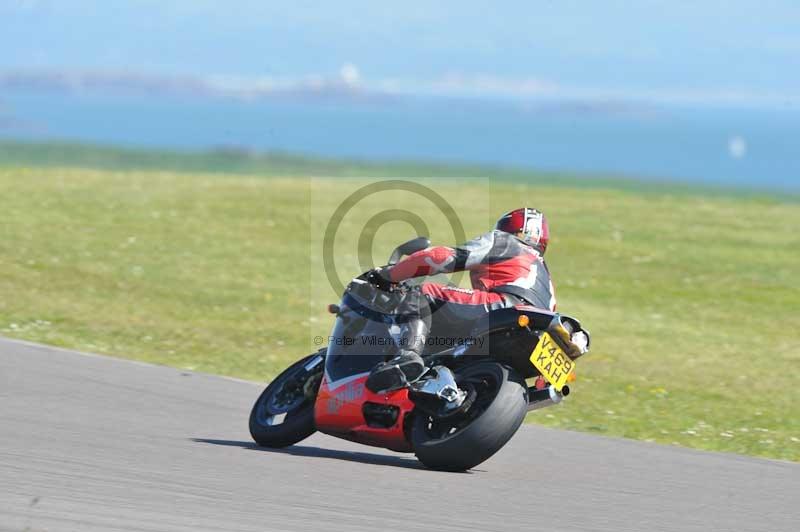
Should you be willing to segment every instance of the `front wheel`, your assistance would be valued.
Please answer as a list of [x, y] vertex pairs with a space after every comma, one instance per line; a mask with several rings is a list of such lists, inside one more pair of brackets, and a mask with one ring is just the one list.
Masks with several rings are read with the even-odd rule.
[[417, 458], [428, 467], [439, 470], [454, 471], [465, 471], [487, 460], [508, 442], [523, 422], [527, 409], [527, 388], [523, 379], [513, 370], [494, 362], [483, 362], [465, 367], [454, 374], [460, 389], [473, 389], [476, 393], [474, 403], [462, 414], [440, 418], [432, 416], [417, 409], [411, 433], [412, 444]]
[[324, 357], [324, 350], [297, 361], [274, 379], [261, 394], [252, 409], [249, 421], [250, 433], [256, 443], [261, 446], [277, 448], [292, 445], [306, 438], [315, 432], [314, 417], [314, 404], [322, 376], [324, 359], [309, 369], [308, 365], [317, 357]]

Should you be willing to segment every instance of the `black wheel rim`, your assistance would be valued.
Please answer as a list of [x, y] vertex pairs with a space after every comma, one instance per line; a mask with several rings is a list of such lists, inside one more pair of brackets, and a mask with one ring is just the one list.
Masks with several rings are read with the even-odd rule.
[[256, 418], [259, 423], [264, 426], [275, 426], [285, 423], [286, 419], [313, 405], [313, 400], [322, 375], [321, 371], [307, 373], [301, 365], [294, 371], [288, 372], [279, 377], [270, 393], [263, 396], [259, 402]]

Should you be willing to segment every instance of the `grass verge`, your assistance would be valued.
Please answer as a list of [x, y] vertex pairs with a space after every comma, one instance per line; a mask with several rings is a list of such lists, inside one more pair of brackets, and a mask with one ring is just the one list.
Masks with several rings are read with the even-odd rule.
[[[701, 448], [800, 460], [800, 392], [795, 384], [800, 358], [800, 289], [796, 277], [800, 267], [800, 211], [795, 204], [773, 200], [604, 189], [441, 179], [434, 186], [457, 209], [469, 237], [487, 230], [496, 214], [526, 202], [542, 206], [550, 216], [554, 237], [548, 255], [563, 312], [578, 316], [593, 333], [594, 351], [581, 362], [573, 396], [563, 406], [531, 414], [529, 420], [547, 425]], [[295, 359], [313, 350], [313, 335], [327, 335], [331, 318], [323, 311], [330, 295], [311, 291], [323, 274], [316, 265], [314, 210], [334, 207], [344, 192], [366, 181], [345, 179], [315, 180], [158, 171], [107, 171], [55, 168], [0, 170], [0, 334], [67, 347], [253, 379], [267, 379]], [[374, 256], [379, 257], [410, 235], [408, 225], [390, 225], [376, 233]], [[410, 200], [380, 195], [373, 209], [413, 207]], [[433, 240], [447, 244], [444, 221], [432, 221]], [[355, 247], [356, 231], [345, 230], [342, 245]]]

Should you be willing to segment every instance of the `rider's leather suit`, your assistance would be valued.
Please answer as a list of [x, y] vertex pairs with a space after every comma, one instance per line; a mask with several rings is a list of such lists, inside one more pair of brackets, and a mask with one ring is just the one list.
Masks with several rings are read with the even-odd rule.
[[[473, 289], [467, 289], [428, 282], [422, 283], [421, 292], [429, 306], [430, 315], [436, 319], [451, 322], [472, 322], [491, 310], [523, 304], [529, 304], [552, 311], [556, 308], [555, 292], [548, 268], [539, 252], [512, 234], [498, 230], [494, 230], [454, 248], [442, 246], [428, 248], [413, 254], [386, 270], [386, 274], [393, 283], [415, 277], [463, 271], [469, 271]], [[419, 353], [424, 344], [410, 340], [406, 348]], [[423, 325], [416, 325], [422, 341], [430, 326], [429, 322]], [[423, 311], [422, 317], [426, 322], [428, 317]]]
[[538, 251], [510, 233], [494, 230], [455, 248], [441, 246], [419, 251], [381, 272], [382, 276], [395, 283], [415, 277], [469, 270], [473, 289], [467, 289], [427, 282], [422, 284], [419, 290], [409, 291], [396, 311], [403, 316], [400, 333], [399, 355], [375, 367], [365, 385], [374, 392], [396, 388], [419, 377], [425, 369], [422, 356], [432, 325], [457, 328], [469, 325], [491, 310], [523, 304], [527, 304], [554, 311], [556, 306], [554, 289], [547, 266]]

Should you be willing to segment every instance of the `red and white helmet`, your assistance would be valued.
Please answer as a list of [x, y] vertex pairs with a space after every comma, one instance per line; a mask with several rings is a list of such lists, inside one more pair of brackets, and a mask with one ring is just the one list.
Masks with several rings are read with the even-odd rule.
[[502, 216], [498, 221], [495, 228], [502, 231], [516, 235], [543, 255], [544, 255], [549, 241], [549, 229], [547, 220], [543, 213], [535, 209], [529, 208], [520, 208], [509, 212]]

